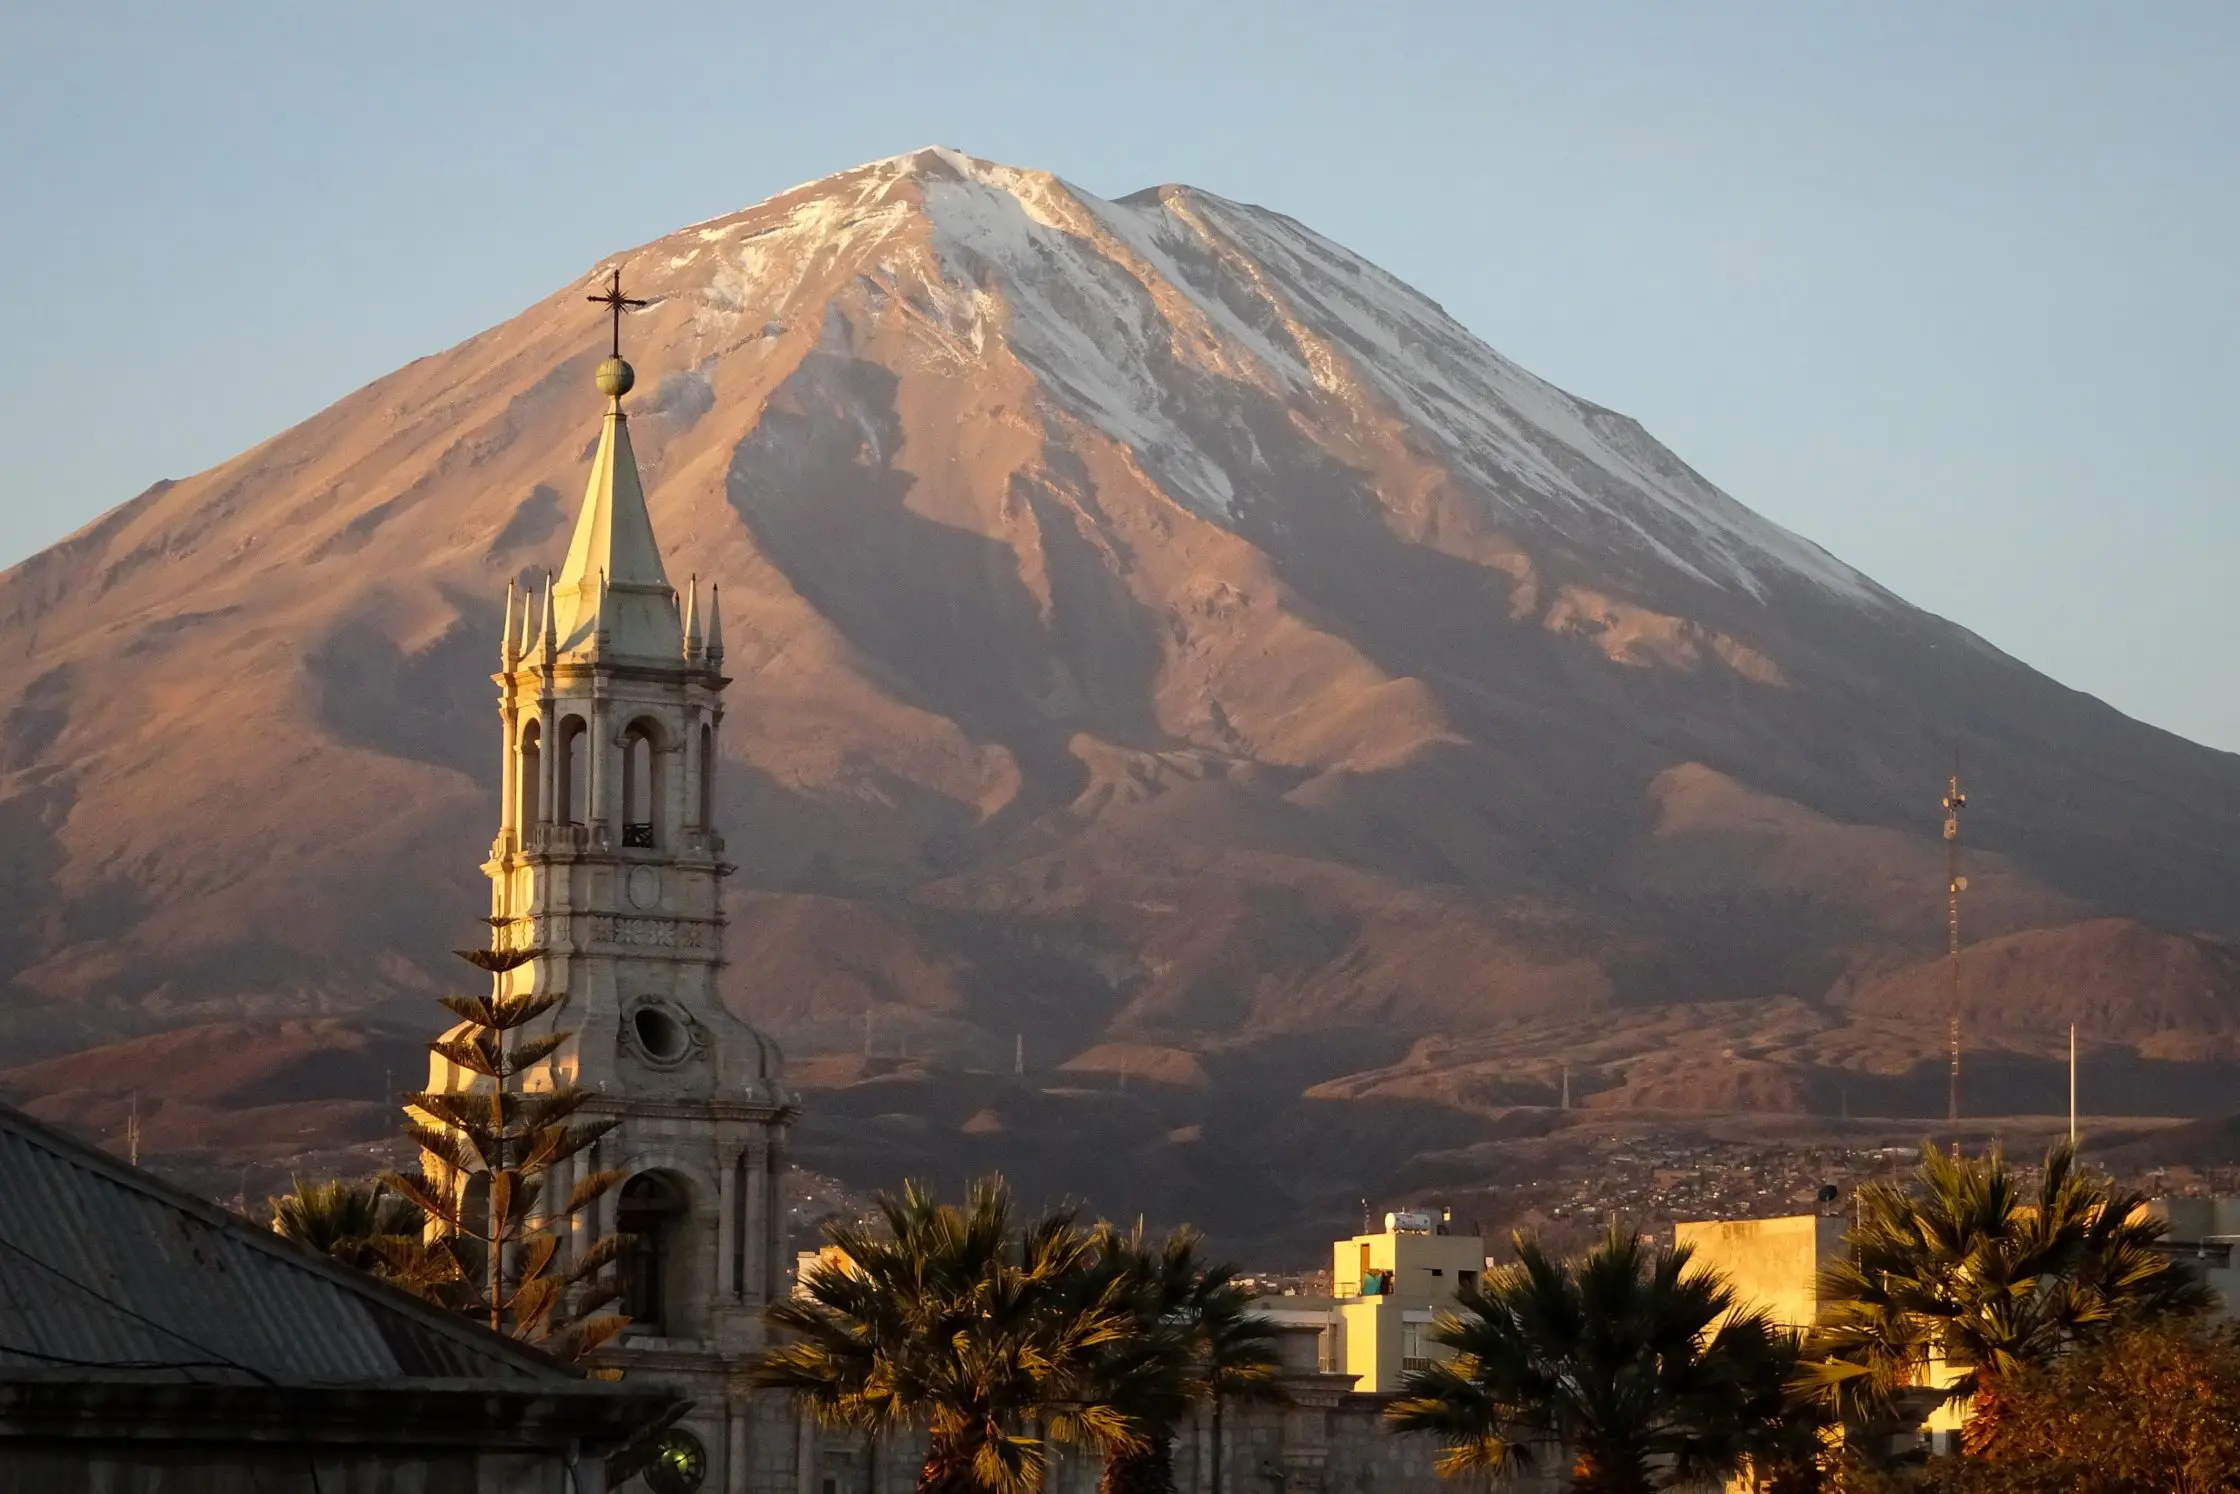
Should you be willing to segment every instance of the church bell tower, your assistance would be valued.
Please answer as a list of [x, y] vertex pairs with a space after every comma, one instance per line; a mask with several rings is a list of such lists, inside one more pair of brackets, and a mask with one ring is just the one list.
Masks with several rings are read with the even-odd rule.
[[[504, 737], [501, 822], [487, 864], [493, 918], [505, 944], [542, 953], [499, 981], [566, 995], [553, 1020], [574, 1035], [549, 1063], [593, 1096], [584, 1113], [621, 1123], [570, 1164], [576, 1177], [615, 1168], [626, 1180], [601, 1200], [596, 1232], [630, 1237], [621, 1270], [632, 1327], [598, 1356], [633, 1377], [674, 1384], [696, 1403], [682, 1427], [699, 1450], [707, 1489], [744, 1489], [752, 1408], [735, 1383], [742, 1360], [763, 1342], [762, 1308], [786, 1289], [785, 1142], [795, 1111], [775, 1044], [724, 1008], [716, 987], [723, 954], [724, 841], [714, 822], [725, 650], [717, 591], [690, 584], [681, 598], [668, 579], [642, 491], [623, 404], [636, 378], [619, 351], [620, 279], [602, 300], [616, 316], [616, 350], [595, 373], [607, 406], [583, 502], [562, 570], [536, 594], [509, 599], [497, 684]], [[593, 1227], [585, 1219], [569, 1248], [587, 1249]]]

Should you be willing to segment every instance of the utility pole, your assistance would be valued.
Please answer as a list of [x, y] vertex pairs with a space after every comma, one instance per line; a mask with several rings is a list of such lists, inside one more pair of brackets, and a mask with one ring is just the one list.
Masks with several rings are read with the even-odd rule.
[[2076, 1026], [2071, 1022], [2069, 1032], [2069, 1117], [2068, 1136], [2070, 1145], [2073, 1149], [2077, 1140], [2077, 1065]]
[[1948, 1102], [1948, 1122], [1953, 1126], [1955, 1150], [1959, 1145], [1961, 1050], [1961, 992], [1960, 895], [1967, 883], [1959, 872], [1959, 819], [1967, 801], [1960, 785], [1959, 754], [1955, 748], [1953, 771], [1942, 803], [1945, 813], [1943, 832], [1948, 851], [1948, 950], [1950, 989]]

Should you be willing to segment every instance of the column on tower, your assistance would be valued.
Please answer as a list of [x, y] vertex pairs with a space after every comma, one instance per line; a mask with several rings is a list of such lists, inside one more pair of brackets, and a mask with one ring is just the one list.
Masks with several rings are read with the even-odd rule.
[[719, 1301], [738, 1296], [736, 1216], [738, 1202], [737, 1187], [739, 1157], [735, 1148], [719, 1148], [717, 1162], [717, 1253], [715, 1267], [715, 1293]]
[[782, 1142], [774, 1139], [766, 1148], [762, 1178], [766, 1224], [757, 1243], [763, 1258], [762, 1269], [763, 1301], [774, 1301], [784, 1295], [784, 1264], [781, 1259], [786, 1236], [783, 1202], [783, 1182], [786, 1163]]
[[741, 1295], [748, 1306], [761, 1306], [770, 1300], [766, 1237], [769, 1229], [767, 1180], [770, 1163], [771, 1147], [766, 1143], [750, 1144], [747, 1150], [747, 1181], [744, 1230], [745, 1238], [745, 1289]]
[[538, 819], [533, 842], [541, 849], [549, 844], [549, 827], [556, 822], [559, 796], [557, 790], [562, 752], [555, 714], [555, 664], [557, 653], [554, 581], [547, 575], [538, 650], [540, 754], [539, 767]]
[[509, 581], [504, 611], [501, 656], [503, 687], [500, 709], [504, 738], [501, 767], [501, 813], [500, 840], [501, 854], [511, 852], [520, 842], [518, 819], [519, 780], [520, 718], [517, 679], [516, 587]]

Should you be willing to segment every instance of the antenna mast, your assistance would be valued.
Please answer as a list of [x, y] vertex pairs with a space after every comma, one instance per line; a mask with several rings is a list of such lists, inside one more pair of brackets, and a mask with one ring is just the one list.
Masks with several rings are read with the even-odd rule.
[[2076, 1025], [2071, 1022], [2069, 1033], [2069, 1118], [2068, 1137], [2070, 1145], [2073, 1149], [2077, 1140], [2077, 1068]]
[[1960, 785], [1959, 754], [1955, 748], [1953, 771], [1942, 803], [1945, 813], [1943, 832], [1948, 847], [1948, 955], [1950, 987], [1948, 1102], [1948, 1122], [1954, 1126], [1954, 1146], [1958, 1146], [1957, 1124], [1960, 1116], [1961, 1034], [1960, 895], [1967, 883], [1959, 872], [1959, 816], [1967, 801]]

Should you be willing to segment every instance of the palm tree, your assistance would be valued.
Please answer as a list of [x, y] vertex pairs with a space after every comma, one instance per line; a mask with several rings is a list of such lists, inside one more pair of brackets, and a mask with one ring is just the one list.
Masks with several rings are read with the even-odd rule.
[[1281, 1384], [1274, 1328], [1269, 1319], [1251, 1311], [1249, 1295], [1235, 1281], [1232, 1272], [1226, 1267], [1204, 1273], [1189, 1307], [1201, 1345], [1203, 1377], [1211, 1405], [1211, 1494], [1223, 1494], [1225, 1440], [1224, 1411], [1230, 1401], [1281, 1402], [1287, 1398]]
[[1196, 1232], [1184, 1228], [1158, 1242], [1108, 1229], [1101, 1231], [1098, 1257], [1083, 1274], [1081, 1290], [1088, 1296], [1115, 1292], [1126, 1303], [1131, 1329], [1098, 1356], [1084, 1392], [1124, 1417], [1132, 1432], [1131, 1444], [1107, 1450], [1100, 1482], [1102, 1494], [1174, 1494], [1172, 1450], [1179, 1425], [1197, 1404], [1211, 1401], [1214, 1408], [1214, 1489], [1219, 1494], [1222, 1404], [1227, 1397], [1274, 1398], [1280, 1394], [1273, 1324], [1250, 1310], [1250, 1295], [1236, 1283], [1234, 1267], [1205, 1261]]
[[1096, 1236], [1078, 1227], [1071, 1210], [1053, 1210], [1014, 1232], [1011, 1193], [999, 1178], [974, 1182], [963, 1206], [941, 1203], [915, 1184], [877, 1201], [882, 1229], [834, 1222], [824, 1232], [840, 1258], [805, 1271], [798, 1296], [768, 1308], [765, 1319], [789, 1338], [759, 1356], [749, 1373], [754, 1384], [791, 1391], [823, 1424], [869, 1432], [924, 1425], [929, 1441], [917, 1485], [920, 1494], [1034, 1494], [1047, 1462], [1045, 1443], [1030, 1426], [1113, 1453], [1133, 1447], [1137, 1435], [1125, 1418], [1087, 1393], [1093, 1367], [1133, 1326], [1118, 1286], [1085, 1292], [1081, 1285], [1100, 1248]]
[[[2014, 1173], [1996, 1147], [1982, 1160], [1942, 1154], [1925, 1142], [1912, 1190], [1886, 1183], [1861, 1187], [1850, 1255], [1831, 1262], [1821, 1272], [1821, 1318], [1809, 1341], [1798, 1387], [1851, 1424], [1888, 1423], [1908, 1408], [1963, 1401], [1972, 1406], [1965, 1441], [1978, 1447], [1995, 1431], [2000, 1385], [2015, 1374], [2127, 1325], [2207, 1309], [2207, 1289], [2156, 1248], [2166, 1226], [2145, 1212], [2145, 1197], [2078, 1166], [2072, 1142], [2052, 1146], [2034, 1191]], [[1938, 1364], [1951, 1379], [1935, 1385]]]
[[1528, 1235], [1514, 1237], [1518, 1261], [1457, 1292], [1458, 1312], [1442, 1315], [1431, 1336], [1455, 1356], [1407, 1373], [1387, 1417], [1397, 1429], [1435, 1433], [1447, 1442], [1438, 1468], [1446, 1476], [1527, 1474], [1552, 1455], [1569, 1460], [1571, 1488], [1593, 1494], [1630, 1494], [1728, 1477], [1786, 1437], [1783, 1338], [1762, 1313], [1739, 1311], [1734, 1290], [1716, 1273], [1691, 1268], [1691, 1249], [1657, 1247], [1613, 1229], [1587, 1254], [1572, 1263], [1554, 1260]]
[[336, 1179], [305, 1185], [299, 1178], [292, 1193], [271, 1198], [273, 1231], [350, 1267], [395, 1279], [402, 1274], [403, 1259], [418, 1245], [426, 1215], [409, 1201], [393, 1195], [380, 1180], [362, 1182]]

